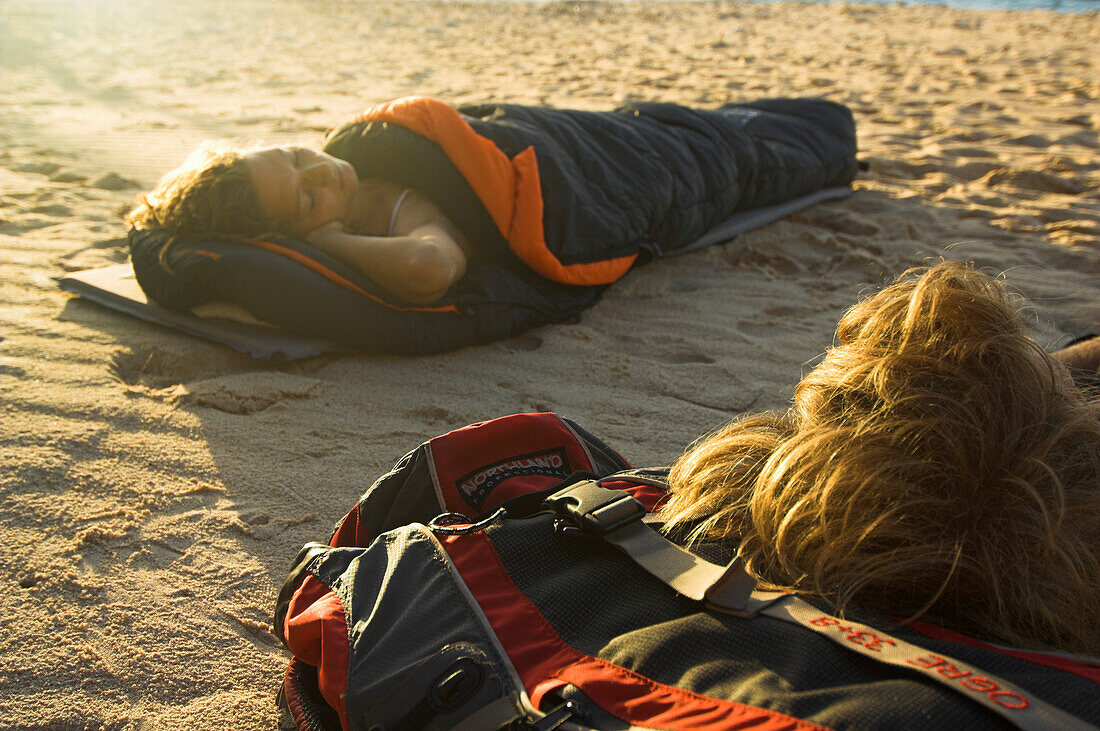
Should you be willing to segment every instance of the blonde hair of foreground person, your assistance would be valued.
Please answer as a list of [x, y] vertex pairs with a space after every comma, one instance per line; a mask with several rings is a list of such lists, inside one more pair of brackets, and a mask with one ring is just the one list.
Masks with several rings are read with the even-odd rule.
[[167, 256], [169, 249], [179, 241], [206, 236], [213, 237], [261, 236], [265, 234], [284, 233], [286, 226], [278, 222], [266, 212], [252, 182], [251, 172], [244, 158], [247, 149], [239, 149], [223, 143], [206, 143], [188, 157], [183, 164], [163, 177], [152, 191], [140, 195], [138, 204], [126, 217], [128, 224], [139, 229], [158, 229], [170, 232], [170, 237], [159, 253], [160, 265], [170, 272]]
[[1065, 370], [1026, 335], [1015, 301], [998, 281], [957, 263], [944, 263], [925, 271], [913, 270], [875, 296], [852, 307], [838, 323], [835, 345], [797, 386], [790, 411], [758, 414], [734, 421], [691, 448], [672, 468], [666, 530], [687, 531], [690, 540], [715, 539], [737, 542], [751, 572], [767, 586], [818, 595], [842, 610], [848, 604], [903, 618], [923, 618], [983, 638], [1029, 647], [1100, 654], [1100, 401], [1077, 390]]

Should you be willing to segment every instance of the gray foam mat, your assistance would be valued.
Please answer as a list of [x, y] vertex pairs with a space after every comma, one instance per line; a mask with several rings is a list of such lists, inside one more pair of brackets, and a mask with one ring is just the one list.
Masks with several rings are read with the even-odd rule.
[[279, 360], [291, 360], [310, 357], [340, 349], [338, 345], [324, 341], [289, 336], [273, 328], [221, 319], [209, 319], [166, 309], [148, 300], [138, 284], [130, 264], [120, 264], [107, 267], [73, 272], [56, 280], [61, 288], [111, 309], [212, 341], [224, 344], [240, 352], [249, 354], [256, 358]]

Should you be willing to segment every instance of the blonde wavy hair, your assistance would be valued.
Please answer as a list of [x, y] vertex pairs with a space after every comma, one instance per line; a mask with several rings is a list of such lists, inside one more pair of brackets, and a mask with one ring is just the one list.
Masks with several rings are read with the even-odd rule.
[[999, 282], [960, 263], [943, 263], [926, 270], [912, 270], [873, 297], [850, 308], [838, 324], [834, 346], [796, 388], [791, 410], [751, 416], [732, 422], [690, 449], [672, 468], [666, 528], [690, 538], [735, 541], [751, 572], [770, 588], [791, 589], [823, 597], [841, 612], [848, 604], [910, 619], [923, 618], [981, 637], [1029, 647], [1100, 654], [1100, 400], [1075, 388], [1064, 369], [1027, 336], [1019, 311], [1023, 301], [1008, 294]]
[[151, 192], [140, 195], [138, 205], [126, 215], [126, 221], [135, 228], [164, 230], [169, 236], [159, 255], [161, 265], [169, 271], [168, 250], [178, 242], [212, 237], [227, 238], [255, 237], [284, 232], [285, 226], [267, 214], [255, 189], [244, 157], [249, 148], [237, 148], [224, 143], [205, 143], [179, 167], [165, 175]]

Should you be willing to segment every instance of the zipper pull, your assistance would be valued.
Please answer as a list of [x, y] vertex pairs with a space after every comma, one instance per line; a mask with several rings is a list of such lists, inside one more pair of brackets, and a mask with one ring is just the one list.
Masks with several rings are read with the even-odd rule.
[[530, 724], [529, 728], [533, 731], [552, 731], [559, 728], [563, 724], [568, 721], [573, 719], [578, 713], [576, 706], [571, 700], [566, 702], [549, 711], [540, 719]]

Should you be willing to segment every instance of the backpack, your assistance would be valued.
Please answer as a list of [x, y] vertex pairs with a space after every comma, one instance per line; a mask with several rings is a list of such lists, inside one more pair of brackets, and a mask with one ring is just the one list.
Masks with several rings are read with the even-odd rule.
[[883, 615], [856, 610], [835, 617], [815, 598], [759, 590], [729, 549], [704, 544], [688, 552], [652, 528], [667, 493], [666, 470], [632, 470], [621, 456], [572, 421], [545, 413], [513, 415], [469, 426], [429, 440], [406, 455], [368, 490], [337, 527], [328, 544], [308, 543], [295, 560], [277, 601], [274, 627], [292, 654], [278, 698], [283, 711], [298, 729], [682, 729], [962, 728], [1089, 729], [1100, 725], [1100, 663], [1096, 659], [1000, 647], [919, 621], [903, 625]]

